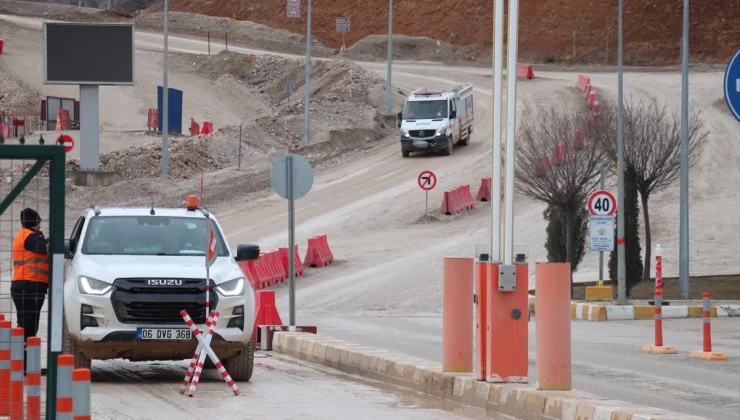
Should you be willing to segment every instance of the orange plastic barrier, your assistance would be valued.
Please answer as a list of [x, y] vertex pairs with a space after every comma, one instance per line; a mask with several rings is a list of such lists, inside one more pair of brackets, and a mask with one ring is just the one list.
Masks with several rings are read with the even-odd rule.
[[4, 40], [0, 38], [0, 54], [4, 53], [3, 52], [4, 44]]
[[491, 177], [485, 177], [481, 179], [481, 184], [478, 191], [476, 198], [477, 201], [489, 202], [491, 201], [492, 193]]
[[592, 107], [593, 105], [596, 101], [596, 91], [592, 89], [590, 92], [587, 103], [588, 103], [589, 107]]
[[520, 77], [528, 79], [534, 79], [534, 74], [532, 66], [527, 64], [518, 63], [517, 66], [517, 76]]
[[275, 304], [275, 292], [272, 290], [261, 290], [255, 292], [255, 301], [256, 309], [255, 322], [253, 328], [253, 340], [255, 344], [257, 343], [258, 329], [259, 325], [283, 325], [281, 318]]
[[553, 163], [556, 165], [563, 164], [566, 158], [566, 148], [565, 144], [561, 143], [554, 149], [552, 159], [553, 157]]
[[443, 269], [443, 292], [442, 363], [444, 372], [473, 372], [473, 321], [472, 317], [473, 309], [473, 281], [474, 263], [473, 258], [458, 258], [444, 258]]
[[214, 130], [213, 124], [212, 122], [204, 121], [202, 129], [200, 133], [200, 134], [204, 135], [213, 134]]
[[452, 215], [465, 211], [473, 209], [475, 205], [475, 201], [472, 195], [469, 184], [465, 184], [445, 191], [443, 201], [441, 207], [441, 214]]
[[56, 131], [67, 130], [71, 130], [71, 125], [69, 111], [60, 107], [57, 114], [56, 128], [55, 126]]
[[588, 77], [582, 74], [578, 74], [577, 80], [576, 83], [576, 88], [584, 92], [590, 91], [591, 85], [591, 79]]
[[4, 139], [6, 139], [10, 138], [10, 126], [5, 124], [0, 124], [0, 133]]
[[191, 121], [190, 132], [191, 136], [195, 136], [200, 135], [200, 126], [193, 120], [195, 119], [191, 119]]
[[147, 129], [150, 130], [157, 131], [159, 122], [158, 119], [158, 109], [154, 108], [150, 108], [148, 111], [147, 124]]
[[536, 298], [535, 303], [536, 357], [536, 376], [538, 389], [552, 391], [570, 391], [572, 386], [571, 353], [570, 263], [536, 263], [535, 268], [535, 283]]
[[576, 131], [573, 143], [573, 148], [576, 150], [581, 150], [585, 148], [586, 144], [586, 143], [585, 139], [580, 130], [576, 130]]
[[10, 411], [10, 394], [11, 370], [10, 372], [11, 354], [10, 344], [12, 323], [9, 321], [2, 320], [0, 323], [0, 347], [0, 415], [5, 416], [9, 415]]
[[[305, 268], [301, 260], [298, 246], [296, 243], [294, 252], [294, 256], [295, 276], [299, 277], [303, 275], [305, 271]], [[289, 247], [279, 247], [281, 263], [286, 273], [289, 273]]]
[[305, 267], [323, 267], [334, 262], [334, 257], [332, 252], [328, 243], [328, 238], [326, 234], [316, 236], [308, 239], [307, 251], [303, 263]]

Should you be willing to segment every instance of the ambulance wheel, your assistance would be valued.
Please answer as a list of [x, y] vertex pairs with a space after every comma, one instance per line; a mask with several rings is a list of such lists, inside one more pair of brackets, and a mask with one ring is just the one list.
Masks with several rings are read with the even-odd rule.
[[223, 365], [233, 380], [239, 382], [245, 382], [250, 381], [253, 372], [254, 360], [254, 343], [251, 338], [249, 342], [241, 352], [235, 356], [224, 360]]
[[81, 351], [79, 347], [69, 333], [66, 320], [66, 316], [63, 320], [63, 346], [62, 353], [65, 354], [73, 355], [75, 360], [75, 368], [81, 368], [90, 369], [91, 367], [92, 360], [86, 357]]
[[466, 136], [459, 141], [459, 145], [462, 146], [467, 146], [471, 136], [471, 129], [469, 128]]
[[410, 155], [410, 151], [404, 150], [402, 150], [402, 157], [404, 158], [408, 158]]
[[452, 136], [449, 136], [447, 142], [447, 147], [444, 149], [443, 154], [446, 156], [448, 156], [452, 155], [453, 151], [454, 144], [453, 143]]

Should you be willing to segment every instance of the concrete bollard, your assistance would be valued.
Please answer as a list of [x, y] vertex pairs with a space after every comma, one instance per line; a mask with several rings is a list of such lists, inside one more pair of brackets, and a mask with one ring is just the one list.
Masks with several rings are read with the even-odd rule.
[[442, 362], [444, 372], [450, 372], [469, 373], [473, 371], [473, 291], [474, 263], [473, 258], [444, 258], [443, 269], [443, 320], [442, 343], [443, 347]]
[[26, 420], [41, 420], [41, 385], [42, 381], [41, 372], [41, 337], [29, 337], [26, 344], [27, 350], [26, 349], [27, 364], [26, 385], [27, 415]]
[[72, 377], [73, 409], [74, 415], [73, 420], [91, 420], [91, 392], [90, 388], [91, 372], [89, 369], [75, 369], [72, 373]]
[[58, 356], [57, 367], [57, 393], [56, 420], [73, 420], [73, 409], [74, 405], [72, 391], [72, 375], [75, 360], [73, 355], [68, 355], [64, 354]]
[[8, 416], [10, 412], [9, 404], [10, 400], [11, 358], [11, 321], [2, 320], [0, 323], [0, 415], [4, 416]]
[[24, 420], [25, 416], [24, 395], [24, 376], [23, 372], [24, 368], [24, 328], [11, 328], [11, 354], [10, 391], [10, 420]]
[[537, 263], [535, 267], [535, 282], [536, 298], [535, 302], [536, 340], [536, 385], [538, 390], [553, 391], [568, 391], [572, 389], [572, 381], [570, 291], [570, 263]]

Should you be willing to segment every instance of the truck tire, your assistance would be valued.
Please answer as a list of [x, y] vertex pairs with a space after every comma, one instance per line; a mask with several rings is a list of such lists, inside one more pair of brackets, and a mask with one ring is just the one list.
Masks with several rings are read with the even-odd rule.
[[62, 353], [65, 354], [73, 355], [75, 359], [75, 368], [80, 368], [91, 369], [92, 360], [88, 358], [82, 354], [79, 347], [69, 333], [66, 320], [66, 316], [63, 320], [63, 346]]
[[402, 150], [402, 157], [404, 158], [408, 158], [410, 155], [410, 151], [404, 150]]
[[467, 131], [467, 135], [464, 137], [462, 137], [458, 144], [461, 146], [467, 146], [471, 136], [471, 130], [470, 128], [465, 131]]
[[449, 136], [447, 142], [447, 147], [444, 149], [443, 154], [446, 156], [448, 156], [452, 155], [453, 151], [454, 144], [453, 143], [452, 136]]
[[241, 352], [235, 356], [224, 360], [223, 365], [233, 380], [237, 382], [245, 382], [250, 381], [253, 372], [254, 360], [254, 343], [251, 338], [249, 342]]

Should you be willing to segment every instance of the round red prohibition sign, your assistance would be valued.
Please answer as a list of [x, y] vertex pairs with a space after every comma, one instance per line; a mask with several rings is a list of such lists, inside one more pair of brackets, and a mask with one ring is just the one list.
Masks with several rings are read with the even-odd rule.
[[59, 145], [63, 145], [66, 153], [70, 152], [74, 148], [75, 142], [74, 144], [74, 140], [71, 136], [64, 134], [58, 138], [56, 144]]
[[613, 194], [604, 190], [597, 190], [589, 197], [588, 204], [588, 210], [591, 215], [598, 216], [611, 216], [615, 214], [616, 210], [616, 200]]
[[417, 180], [419, 187], [425, 191], [429, 191], [435, 188], [437, 182], [437, 178], [435, 174], [428, 170], [424, 170], [426, 171], [421, 172]]

